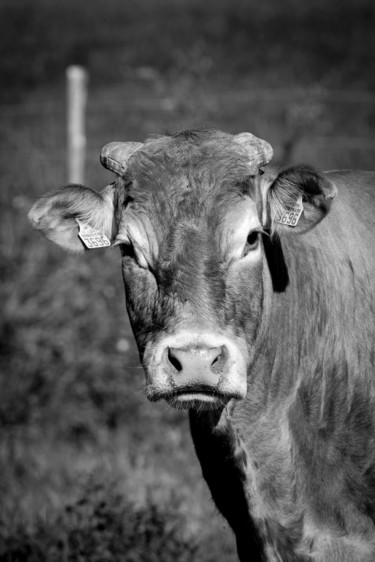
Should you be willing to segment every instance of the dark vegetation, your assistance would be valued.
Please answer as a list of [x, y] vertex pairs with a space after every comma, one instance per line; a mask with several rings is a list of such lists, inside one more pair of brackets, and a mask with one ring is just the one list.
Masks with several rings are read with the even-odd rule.
[[160, 0], [106, 1], [3, 0], [0, 6], [0, 172], [1, 178], [0, 201], [0, 561], [166, 561], [229, 562], [236, 559], [231, 533], [210, 502], [191, 443], [185, 416], [163, 406], [146, 403], [142, 390], [143, 378], [123, 304], [124, 300], [118, 250], [88, 252], [83, 258], [67, 255], [32, 232], [25, 217], [34, 198], [65, 183], [65, 132], [64, 81], [67, 64], [84, 64], [91, 72], [87, 122], [88, 136], [87, 183], [100, 190], [112, 177], [98, 165], [99, 148], [114, 139], [142, 139], [148, 135], [196, 125], [216, 126], [234, 132], [249, 130], [269, 140], [276, 149], [275, 163], [303, 161], [328, 168], [341, 167], [373, 168], [375, 111], [374, 101], [375, 5], [371, 0], [255, 2], [244, 0]]
[[88, 487], [75, 503], [66, 505], [54, 521], [38, 521], [32, 532], [21, 526], [14, 535], [5, 534], [2, 538], [0, 529], [0, 560], [25, 560], [33, 562], [58, 562], [88, 560], [100, 562], [121, 562], [125, 560], [133, 562], [156, 562], [162, 560], [166, 562], [193, 562], [198, 553], [199, 545], [180, 536], [179, 527], [180, 521], [172, 509], [163, 509], [150, 502], [140, 508], [136, 508], [119, 494], [106, 487], [97, 485]]

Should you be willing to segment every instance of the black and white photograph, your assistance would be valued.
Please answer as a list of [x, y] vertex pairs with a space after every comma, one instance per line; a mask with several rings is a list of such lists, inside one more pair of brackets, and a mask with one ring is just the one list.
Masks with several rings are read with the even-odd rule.
[[375, 562], [375, 2], [371, 0], [80, 0], [0, 0], [0, 562]]

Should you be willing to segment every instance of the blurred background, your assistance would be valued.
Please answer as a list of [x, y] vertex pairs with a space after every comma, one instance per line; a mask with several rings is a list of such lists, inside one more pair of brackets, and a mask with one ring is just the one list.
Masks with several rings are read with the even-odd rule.
[[94, 0], [2, 0], [0, 6], [0, 214], [1, 317], [0, 322], [0, 561], [160, 561], [231, 562], [236, 560], [234, 541], [223, 519], [218, 515], [203, 481], [190, 439], [186, 415], [146, 401], [143, 392], [143, 377], [126, 315], [118, 250], [93, 251], [80, 258], [68, 255], [41, 238], [27, 223], [26, 214], [36, 197], [67, 182], [66, 118], [66, 68], [73, 63], [84, 66], [89, 74], [86, 126], [87, 140], [85, 183], [99, 190], [112, 180], [112, 175], [99, 166], [99, 149], [111, 140], [142, 140], [150, 134], [171, 132], [190, 127], [217, 127], [233, 133], [248, 131], [268, 140], [275, 148], [275, 166], [304, 162], [323, 168], [375, 168], [375, 5], [373, 0], [263, 0]]

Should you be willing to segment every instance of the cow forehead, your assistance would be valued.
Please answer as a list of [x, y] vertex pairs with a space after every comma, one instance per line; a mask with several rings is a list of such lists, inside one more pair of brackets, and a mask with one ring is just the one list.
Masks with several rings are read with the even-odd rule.
[[152, 194], [178, 201], [182, 198], [192, 198], [213, 197], [243, 183], [244, 179], [249, 176], [248, 156], [241, 146], [235, 143], [231, 135], [217, 132], [201, 133], [194, 133], [190, 132], [172, 137], [163, 137], [146, 142], [142, 149], [138, 151], [129, 163], [128, 174], [133, 192], [142, 197]]
[[245, 224], [244, 229], [259, 225], [255, 202], [257, 194], [253, 182], [249, 179], [248, 157], [241, 147], [236, 146], [232, 136], [223, 133], [195, 134], [188, 133], [175, 137], [162, 137], [148, 142], [130, 161], [126, 181], [128, 197], [128, 205], [122, 217], [121, 224], [124, 228], [129, 220], [138, 222], [145, 233], [143, 244], [162, 247], [173, 254], [176, 247], [185, 245], [186, 239], [194, 240], [196, 245], [210, 252], [214, 251], [209, 240], [213, 237], [221, 245], [227, 245], [228, 239], [232, 237], [233, 224]]
[[220, 156], [231, 153], [241, 154], [246, 160], [246, 151], [244, 151], [242, 146], [237, 143], [232, 135], [218, 131], [186, 131], [170, 136], [160, 136], [147, 139], [143, 145], [142, 149], [137, 152], [137, 157], [141, 154], [146, 154], [150, 157], [164, 156], [173, 164], [188, 165], [203, 158], [207, 163], [211, 156], [214, 162], [220, 154]]
[[222, 217], [231, 207], [233, 202], [246, 195], [255, 198], [255, 189], [249, 178], [248, 158], [243, 149], [234, 143], [232, 136], [222, 133], [198, 135], [198, 141], [195, 134], [176, 138], [164, 137], [147, 142], [144, 146], [130, 161], [126, 179], [129, 198], [133, 212], [148, 215], [150, 219], [166, 221], [204, 219], [220, 221]]

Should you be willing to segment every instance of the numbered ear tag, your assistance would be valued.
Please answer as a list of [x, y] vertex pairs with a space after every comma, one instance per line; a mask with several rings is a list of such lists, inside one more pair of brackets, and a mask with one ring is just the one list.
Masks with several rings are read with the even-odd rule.
[[277, 222], [284, 225], [293, 227], [297, 226], [299, 220], [303, 211], [302, 196], [300, 196], [295, 203], [286, 208], [286, 210], [275, 218], [275, 222]]
[[107, 247], [111, 245], [111, 244], [107, 237], [103, 234], [89, 225], [82, 222], [76, 219], [79, 229], [78, 235], [84, 244], [88, 249], [94, 249], [98, 248]]

